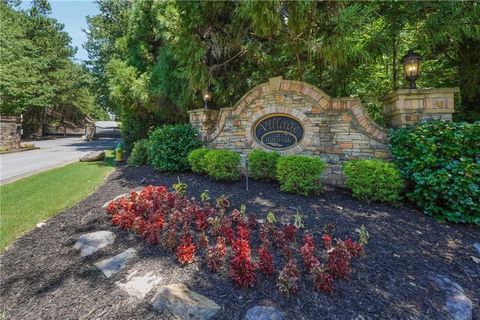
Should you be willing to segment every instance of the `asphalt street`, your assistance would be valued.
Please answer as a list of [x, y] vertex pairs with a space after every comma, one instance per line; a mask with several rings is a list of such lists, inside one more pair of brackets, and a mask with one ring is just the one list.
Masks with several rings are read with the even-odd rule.
[[97, 140], [85, 142], [79, 137], [69, 137], [65, 138], [59, 138], [50, 140], [34, 141], [35, 146], [40, 147], [40, 149], [0, 155], [0, 184], [6, 183], [29, 175], [63, 165], [70, 162], [78, 161], [81, 156], [89, 152], [99, 150], [114, 149], [119, 140], [115, 138], [104, 138]]

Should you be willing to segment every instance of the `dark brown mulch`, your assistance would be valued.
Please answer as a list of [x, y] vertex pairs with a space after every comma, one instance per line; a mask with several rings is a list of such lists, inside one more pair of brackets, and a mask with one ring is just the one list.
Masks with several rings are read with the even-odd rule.
[[[236, 289], [226, 274], [211, 274], [205, 267], [202, 260], [186, 267], [179, 267], [171, 254], [165, 252], [158, 246], [150, 246], [131, 233], [112, 227], [108, 217], [101, 208], [101, 204], [142, 184], [171, 185], [177, 181], [177, 175], [167, 176], [156, 173], [149, 167], [130, 168], [124, 167], [114, 172], [96, 192], [75, 206], [48, 220], [46, 225], [36, 229], [22, 237], [0, 256], [0, 309], [8, 319], [172, 319], [171, 315], [156, 313], [147, 302], [153, 297], [154, 290], [143, 300], [130, 297], [115, 285], [115, 281], [124, 280], [126, 275], [135, 268], [141, 272], [148, 270], [162, 277], [162, 285], [180, 282], [217, 302], [222, 308], [215, 319], [243, 319], [247, 310], [255, 305], [273, 306], [284, 312], [287, 319], [448, 319], [444, 309], [445, 295], [433, 287], [428, 277], [432, 273], [445, 275], [462, 286], [474, 305], [474, 319], [480, 319], [480, 266], [470, 257], [476, 255], [472, 245], [480, 240], [480, 230], [473, 226], [440, 223], [409, 207], [394, 208], [384, 204], [368, 204], [355, 200], [343, 189], [334, 188], [317, 197], [304, 197], [280, 192], [277, 185], [250, 181], [250, 191], [245, 191], [244, 181], [231, 184], [218, 183], [194, 174], [180, 174], [180, 179], [189, 185], [189, 195], [198, 195], [207, 188], [212, 197], [224, 194], [230, 198], [233, 208], [245, 203], [248, 210], [263, 218], [270, 209], [275, 212], [278, 220], [292, 219], [293, 206], [302, 208], [306, 228], [315, 234], [318, 242], [324, 223], [335, 223], [337, 236], [344, 237], [354, 233], [355, 229], [364, 223], [371, 236], [366, 256], [353, 261], [353, 274], [349, 281], [335, 281], [336, 291], [332, 297], [313, 291], [311, 279], [304, 277], [301, 282], [301, 291], [290, 299], [282, 296], [275, 287], [275, 280], [260, 277], [253, 289]], [[79, 235], [99, 230], [112, 230], [117, 236], [115, 243], [83, 259], [72, 247]], [[116, 254], [129, 247], [135, 247], [140, 254], [125, 270], [106, 280], [93, 266], [94, 262]], [[278, 268], [282, 261], [275, 261]]]

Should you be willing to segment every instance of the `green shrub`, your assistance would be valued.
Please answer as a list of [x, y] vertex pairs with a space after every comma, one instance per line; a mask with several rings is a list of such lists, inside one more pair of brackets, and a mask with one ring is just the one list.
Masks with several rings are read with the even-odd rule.
[[325, 163], [320, 158], [313, 156], [307, 156], [298, 155], [294, 156], [290, 156], [280, 157], [277, 162], [277, 179], [280, 183], [280, 187], [282, 191], [301, 194], [307, 196], [312, 193], [320, 191], [322, 186], [320, 179], [321, 174], [325, 167]]
[[216, 180], [225, 181], [236, 181], [240, 179], [240, 173], [239, 169], [240, 161], [240, 155], [234, 151], [224, 150], [210, 150], [205, 156], [206, 169], [207, 175]]
[[148, 155], [150, 163], [158, 170], [164, 172], [175, 172], [184, 171], [189, 169], [189, 164], [187, 158], [190, 152], [199, 147], [201, 144], [198, 139], [198, 131], [188, 124], [183, 124], [179, 125], [166, 125], [155, 130], [150, 135], [149, 140]]
[[148, 162], [148, 140], [146, 139], [142, 139], [135, 142], [132, 150], [130, 155], [128, 159], [128, 164], [131, 165], [140, 165], [147, 164]]
[[407, 180], [409, 188], [407, 196], [428, 214], [438, 218], [445, 219], [455, 222], [464, 222], [480, 224], [480, 122], [471, 124], [435, 121], [425, 123], [417, 127], [409, 127], [391, 131], [390, 144], [391, 151], [403, 177]]
[[272, 181], [276, 179], [276, 169], [277, 161], [280, 156], [277, 152], [269, 152], [257, 149], [248, 154], [249, 168], [249, 173], [253, 179], [265, 181]]
[[352, 160], [345, 163], [343, 167], [343, 171], [346, 177], [346, 186], [352, 190], [353, 196], [368, 202], [373, 201], [378, 201], [396, 204], [401, 200], [401, 193], [404, 187], [403, 181], [397, 168], [394, 163], [376, 159], [374, 160]]
[[193, 150], [188, 156], [188, 161], [193, 172], [205, 174], [206, 173], [206, 166], [205, 157], [208, 152], [210, 152], [210, 150], [203, 147]]

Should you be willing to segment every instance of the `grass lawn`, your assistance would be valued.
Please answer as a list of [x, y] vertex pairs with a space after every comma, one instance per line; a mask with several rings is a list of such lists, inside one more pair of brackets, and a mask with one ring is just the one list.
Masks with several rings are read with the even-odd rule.
[[44, 172], [4, 185], [0, 187], [0, 251], [4, 250], [11, 242], [26, 232], [34, 228], [36, 224], [72, 206], [93, 192], [104, 180], [108, 173], [114, 169], [113, 151], [107, 151], [105, 163], [84, 163], [78, 162]]

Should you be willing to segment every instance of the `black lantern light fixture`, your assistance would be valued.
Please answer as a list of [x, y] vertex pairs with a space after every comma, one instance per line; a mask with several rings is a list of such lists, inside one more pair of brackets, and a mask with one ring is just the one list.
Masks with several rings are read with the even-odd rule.
[[418, 79], [421, 71], [421, 63], [422, 57], [414, 52], [411, 48], [406, 55], [402, 57], [401, 62], [403, 66], [403, 70], [406, 80], [409, 81], [409, 89], [417, 89], [415, 81]]
[[202, 93], [202, 97], [204, 104], [204, 108], [207, 109], [208, 109], [208, 103], [211, 101], [213, 96], [212, 92], [207, 89], [208, 90], [203, 91]]

